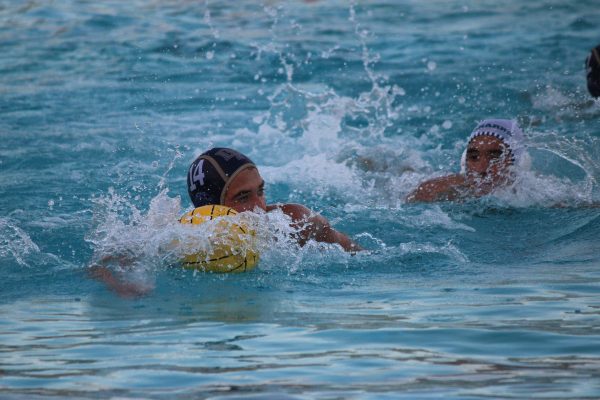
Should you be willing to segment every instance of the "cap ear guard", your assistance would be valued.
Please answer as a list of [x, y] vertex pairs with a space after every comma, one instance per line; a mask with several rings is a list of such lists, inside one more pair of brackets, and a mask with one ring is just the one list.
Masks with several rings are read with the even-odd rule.
[[460, 172], [461, 174], [465, 174], [466, 172], [466, 160], [467, 150], [466, 147], [461, 156], [460, 165]]

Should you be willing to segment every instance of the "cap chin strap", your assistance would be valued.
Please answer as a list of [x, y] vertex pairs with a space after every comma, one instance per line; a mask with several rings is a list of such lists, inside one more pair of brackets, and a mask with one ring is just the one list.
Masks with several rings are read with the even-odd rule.
[[231, 176], [226, 179], [224, 186], [221, 192], [220, 199], [220, 204], [223, 205], [224, 203], [226, 194], [229, 188], [230, 184], [237, 175], [243, 171], [250, 168], [256, 168], [256, 165], [252, 163], [246, 163], [237, 169]]

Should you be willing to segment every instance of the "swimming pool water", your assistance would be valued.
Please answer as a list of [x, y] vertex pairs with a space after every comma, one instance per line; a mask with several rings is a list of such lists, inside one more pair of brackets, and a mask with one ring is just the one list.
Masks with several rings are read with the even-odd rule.
[[[598, 204], [600, 108], [586, 93], [583, 61], [599, 40], [596, 23], [600, 17], [595, 2], [387, 1], [266, 1], [206, 2], [137, 0], [129, 2], [18, 2], [0, 5], [0, 324], [0, 397], [5, 398], [422, 398], [520, 398], [587, 399], [600, 397], [600, 210]], [[188, 164], [210, 146], [232, 146], [254, 159], [265, 179], [269, 202], [300, 202], [316, 210], [368, 250], [354, 255], [314, 242], [300, 249], [282, 235], [261, 245], [261, 262], [254, 271], [236, 275], [203, 274], [179, 269], [161, 249], [177, 234], [176, 218], [191, 208], [185, 182]], [[515, 190], [462, 204], [406, 204], [404, 198], [422, 179], [457, 171], [467, 135], [479, 120], [490, 117], [518, 118], [528, 138], [532, 169], [521, 173]], [[89, 265], [102, 254], [126, 253], [136, 260], [127, 279], [152, 290], [141, 298], [122, 298], [88, 276]], [[265, 232], [284, 228], [277, 218], [266, 222]]]

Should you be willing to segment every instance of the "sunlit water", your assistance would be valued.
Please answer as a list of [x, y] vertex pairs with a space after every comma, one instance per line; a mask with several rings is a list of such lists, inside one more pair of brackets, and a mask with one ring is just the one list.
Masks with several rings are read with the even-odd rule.
[[[136, 1], [122, 2], [6, 2], [0, 6], [0, 397], [5, 398], [351, 398], [600, 398], [600, 218], [598, 180], [600, 173], [600, 106], [586, 95], [583, 62], [590, 48], [598, 44], [599, 9], [594, 1], [482, 2], [469, 1], [277, 2]], [[182, 236], [176, 219], [190, 208], [185, 181], [188, 164], [200, 153], [213, 145], [234, 147], [252, 157], [265, 177], [269, 202], [300, 202], [318, 211], [369, 251], [351, 256], [333, 246], [311, 243], [301, 249], [289, 240], [283, 215], [258, 216], [261, 262], [252, 272], [234, 275], [196, 273], [179, 268], [165, 245]], [[404, 197], [423, 179], [457, 170], [467, 134], [485, 117], [518, 118], [529, 140], [532, 168], [521, 172], [514, 188], [467, 204], [405, 204]], [[138, 299], [122, 298], [88, 276], [88, 266], [104, 254], [127, 254], [136, 261], [124, 278], [151, 290]]]

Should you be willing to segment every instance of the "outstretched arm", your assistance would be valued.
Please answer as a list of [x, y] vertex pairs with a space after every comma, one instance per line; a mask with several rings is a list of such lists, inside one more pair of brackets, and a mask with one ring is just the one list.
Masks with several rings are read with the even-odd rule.
[[363, 250], [358, 244], [353, 241], [346, 235], [334, 229], [326, 218], [313, 212], [305, 206], [298, 204], [280, 204], [278, 205], [271, 205], [267, 207], [268, 212], [274, 209], [280, 209], [292, 219], [294, 227], [299, 229], [299, 241], [300, 245], [304, 245], [309, 240], [313, 240], [326, 243], [339, 244], [345, 251], [352, 252]]
[[106, 266], [111, 263], [118, 262], [121, 267], [126, 266], [131, 261], [125, 257], [106, 256], [101, 259], [99, 263], [92, 264], [88, 269], [88, 273], [90, 277], [102, 282], [110, 289], [112, 290], [120, 296], [126, 298], [133, 298], [143, 296], [152, 290], [152, 287], [135, 282], [128, 281], [117, 272]]
[[437, 178], [431, 179], [421, 183], [416, 189], [407, 196], [406, 201], [410, 203], [419, 202], [425, 202], [448, 201], [456, 200], [464, 197], [467, 193], [469, 186], [464, 175], [456, 174]]

